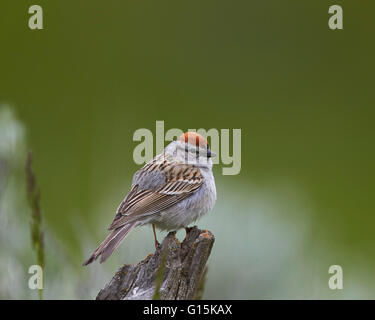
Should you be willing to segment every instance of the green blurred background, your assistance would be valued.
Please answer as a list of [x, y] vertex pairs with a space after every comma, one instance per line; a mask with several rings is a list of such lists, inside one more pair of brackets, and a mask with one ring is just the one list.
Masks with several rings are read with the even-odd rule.
[[[139, 128], [147, 128], [155, 132], [155, 120], [164, 120], [166, 128], [242, 129], [242, 170], [238, 176], [222, 176], [220, 164], [215, 166], [218, 200], [213, 211], [198, 223], [199, 227], [210, 229], [217, 238], [211, 257], [204, 298], [237, 299], [311, 298], [316, 299], [375, 298], [374, 129], [375, 7], [373, 1], [278, 1], [195, 1], [98, 1], [43, 1], [3, 0], [1, 4], [0, 37], [0, 122], [1, 156], [8, 169], [1, 177], [0, 212], [0, 298], [37, 298], [37, 292], [27, 289], [28, 267], [36, 262], [29, 240], [30, 212], [25, 203], [24, 166], [27, 149], [34, 152], [34, 168], [42, 194], [41, 202], [46, 240], [45, 297], [57, 299], [89, 299], [94, 297], [122, 263], [135, 263], [154, 250], [151, 227], [135, 230], [105, 264], [82, 268], [81, 263], [104, 237], [118, 205], [129, 189], [133, 173], [140, 167], [133, 162], [133, 132]], [[344, 30], [333, 31], [328, 28], [328, 7], [334, 4], [342, 5], [344, 12]], [[33, 4], [41, 5], [44, 12], [44, 30], [28, 29], [28, 7]], [[328, 286], [328, 267], [335, 264], [342, 266], [344, 273], [344, 289], [332, 291]]]

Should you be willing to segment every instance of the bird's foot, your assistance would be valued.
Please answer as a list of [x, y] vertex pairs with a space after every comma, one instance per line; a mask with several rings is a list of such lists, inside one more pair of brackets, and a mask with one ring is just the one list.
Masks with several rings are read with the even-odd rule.
[[185, 230], [186, 234], [184, 240], [184, 242], [187, 238], [189, 234], [193, 227], [185, 227]]
[[155, 249], [159, 249], [157, 248], [161, 245], [160, 244], [156, 239], [154, 243], [155, 245]]

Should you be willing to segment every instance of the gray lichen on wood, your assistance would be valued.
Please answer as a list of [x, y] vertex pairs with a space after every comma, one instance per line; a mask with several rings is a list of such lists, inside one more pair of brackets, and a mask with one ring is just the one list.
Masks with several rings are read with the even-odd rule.
[[[101, 290], [97, 296], [96, 300], [142, 300], [151, 299], [156, 296], [162, 300], [183, 300], [196, 298], [197, 291], [206, 268], [206, 263], [210, 254], [215, 238], [211, 232], [206, 230], [200, 230], [196, 227], [192, 227], [187, 234], [183, 242], [181, 244], [176, 237], [174, 232], [170, 232], [157, 249], [154, 254], [150, 254], [142, 261], [135, 265], [125, 265], [121, 267], [107, 285]], [[157, 285], [158, 270], [162, 270], [163, 276], [162, 282]], [[155, 295], [155, 289], [160, 287], [160, 292]]]

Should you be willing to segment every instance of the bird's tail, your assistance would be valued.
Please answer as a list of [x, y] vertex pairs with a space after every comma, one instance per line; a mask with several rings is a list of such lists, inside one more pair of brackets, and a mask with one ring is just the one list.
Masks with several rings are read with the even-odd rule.
[[136, 222], [133, 222], [126, 225], [120, 227], [116, 229], [110, 234], [106, 238], [93, 253], [88, 260], [83, 263], [83, 267], [91, 263], [96, 260], [101, 255], [100, 263], [104, 262], [112, 253], [116, 249], [120, 243], [133, 228], [136, 224]]

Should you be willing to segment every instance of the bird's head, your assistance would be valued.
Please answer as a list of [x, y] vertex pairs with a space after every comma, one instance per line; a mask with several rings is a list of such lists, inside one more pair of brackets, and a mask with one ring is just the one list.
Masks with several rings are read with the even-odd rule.
[[179, 161], [180, 161], [196, 165], [200, 165], [204, 166], [207, 165], [212, 166], [212, 162], [211, 158], [217, 155], [213, 152], [212, 152], [209, 145], [207, 141], [204, 137], [199, 134], [195, 132], [186, 132], [180, 136], [176, 142], [176, 155]]

